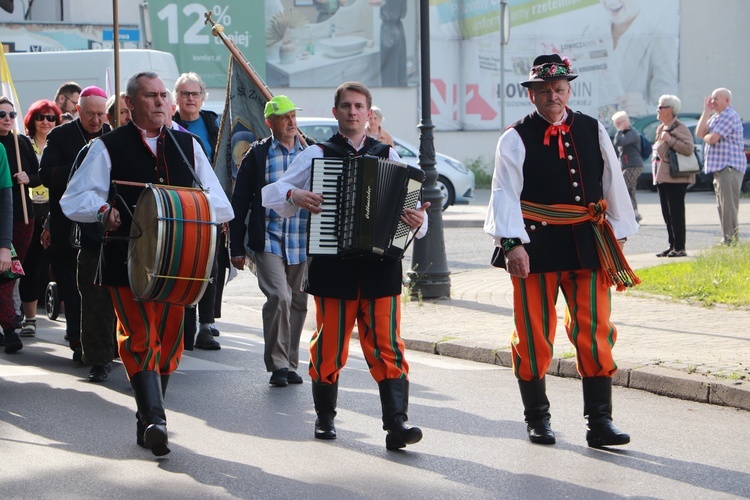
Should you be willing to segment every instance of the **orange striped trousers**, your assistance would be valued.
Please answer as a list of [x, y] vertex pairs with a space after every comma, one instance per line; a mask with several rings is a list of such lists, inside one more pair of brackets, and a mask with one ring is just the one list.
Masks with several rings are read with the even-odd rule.
[[404, 358], [404, 343], [400, 336], [400, 304], [399, 295], [375, 299], [343, 300], [315, 296], [317, 327], [309, 346], [310, 354], [309, 373], [313, 381], [328, 384], [335, 383], [348, 358], [349, 343], [355, 322], [358, 328], [360, 343], [372, 377], [378, 382], [387, 379], [408, 378], [408, 364]]
[[577, 370], [582, 377], [611, 377], [618, 370], [611, 353], [618, 333], [615, 327], [610, 321], [611, 311], [611, 288], [604, 283], [603, 273], [598, 270], [582, 270], [566, 272], [531, 274], [524, 279], [512, 276], [515, 326], [511, 341], [513, 369], [517, 378], [526, 381], [543, 378], [551, 364], [557, 321], [555, 305], [560, 289], [566, 301], [565, 326], [568, 336], [576, 351]]
[[163, 375], [169, 374], [178, 368], [183, 349], [184, 307], [164, 303], [137, 301], [128, 286], [119, 287], [110, 287], [117, 324], [118, 343], [120, 357], [129, 377], [141, 371], [157, 371]]

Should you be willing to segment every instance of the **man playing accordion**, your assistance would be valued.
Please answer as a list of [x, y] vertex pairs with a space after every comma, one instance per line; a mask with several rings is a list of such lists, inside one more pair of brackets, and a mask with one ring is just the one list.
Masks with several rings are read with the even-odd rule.
[[[335, 421], [339, 374], [348, 357], [348, 344], [356, 321], [361, 345], [372, 376], [378, 382], [383, 413], [383, 427], [387, 432], [386, 447], [392, 451], [417, 442], [423, 437], [420, 429], [406, 427], [409, 388], [407, 363], [404, 356], [405, 347], [400, 335], [400, 296], [402, 284], [402, 268], [400, 260], [363, 256], [344, 258], [334, 255], [308, 258], [308, 277], [303, 283], [304, 290], [314, 296], [316, 308], [316, 328], [310, 344], [310, 373], [313, 383], [313, 398], [317, 417], [314, 437], [320, 439], [336, 439]], [[338, 122], [339, 132], [325, 142], [313, 145], [299, 154], [282, 177], [262, 190], [263, 205], [286, 217], [294, 215], [298, 209], [308, 210], [312, 214], [322, 213], [323, 195], [310, 191], [312, 161], [317, 158], [357, 156], [369, 153], [396, 161], [401, 158], [390, 146], [373, 149], [381, 143], [366, 136], [365, 127], [371, 113], [372, 97], [368, 88], [359, 82], [346, 82], [338, 87], [332, 112]], [[417, 230], [416, 237], [422, 237], [427, 231], [426, 210], [429, 202], [416, 209], [405, 209], [400, 219], [411, 228]]]

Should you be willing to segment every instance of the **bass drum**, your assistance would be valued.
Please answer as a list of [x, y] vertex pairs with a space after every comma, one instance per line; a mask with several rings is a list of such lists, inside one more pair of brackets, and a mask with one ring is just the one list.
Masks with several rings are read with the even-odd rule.
[[206, 193], [199, 189], [148, 184], [139, 197], [133, 216], [129, 243], [128, 276], [131, 289], [137, 300], [161, 302], [185, 306], [196, 304], [202, 296], [209, 282], [214, 258], [217, 234], [214, 210]]

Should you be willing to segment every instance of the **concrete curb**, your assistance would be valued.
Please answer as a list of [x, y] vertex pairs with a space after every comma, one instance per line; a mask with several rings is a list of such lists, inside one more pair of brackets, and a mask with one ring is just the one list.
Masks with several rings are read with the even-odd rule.
[[[710, 380], [703, 376], [687, 374], [673, 370], [651, 366], [637, 367], [621, 366], [613, 379], [613, 384], [634, 389], [643, 390], [655, 394], [679, 399], [730, 407], [750, 411], [750, 387], [732, 383]], [[412, 340], [404, 338], [406, 347], [412, 350], [460, 359], [508, 367], [512, 367], [510, 351], [467, 346], [451, 342], [430, 342], [422, 340]], [[554, 358], [548, 374], [554, 376], [580, 379], [575, 362], [568, 359]]]
[[443, 220], [443, 228], [484, 228], [484, 221], [475, 219], [468, 219], [448, 218]]

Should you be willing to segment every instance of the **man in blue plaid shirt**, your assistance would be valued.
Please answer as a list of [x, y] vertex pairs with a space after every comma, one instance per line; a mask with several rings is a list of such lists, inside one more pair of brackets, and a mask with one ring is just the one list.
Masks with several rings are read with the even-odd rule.
[[739, 226], [738, 216], [741, 185], [747, 165], [744, 148], [742, 119], [731, 105], [732, 92], [725, 88], [717, 88], [704, 101], [704, 109], [696, 128], [696, 136], [704, 139], [705, 147], [705, 173], [713, 173], [713, 180], [720, 218], [723, 244], [730, 245], [736, 243], [738, 238]]
[[[264, 359], [267, 370], [272, 373], [269, 383], [276, 387], [286, 387], [289, 383], [300, 384], [304, 381], [297, 372], [301, 332], [306, 318], [308, 295], [300, 289], [306, 263], [308, 211], [302, 210], [290, 218], [280, 217], [276, 211], [262, 207], [261, 192], [262, 187], [274, 182], [282, 176], [296, 155], [304, 149], [297, 134], [296, 107], [288, 97], [279, 94], [266, 103], [264, 115], [273, 135], [254, 143], [244, 157], [238, 172], [232, 199], [235, 217], [230, 223], [231, 265], [240, 270], [244, 269], [246, 252], [254, 261], [258, 283], [267, 300], [262, 309], [265, 348]], [[306, 142], [311, 143], [312, 139], [305, 137]]]

